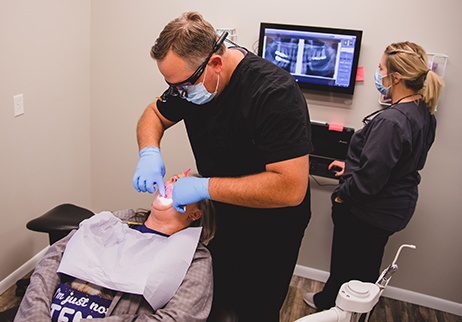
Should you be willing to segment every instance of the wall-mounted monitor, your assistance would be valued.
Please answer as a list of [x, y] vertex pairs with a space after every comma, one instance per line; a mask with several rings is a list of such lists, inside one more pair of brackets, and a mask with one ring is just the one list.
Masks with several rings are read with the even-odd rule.
[[292, 25], [261, 22], [260, 27], [258, 55], [274, 63], [291, 73], [301, 88], [319, 91], [348, 94], [354, 94], [356, 74], [359, 58], [362, 34], [361, 30], [354, 30], [307, 26]]

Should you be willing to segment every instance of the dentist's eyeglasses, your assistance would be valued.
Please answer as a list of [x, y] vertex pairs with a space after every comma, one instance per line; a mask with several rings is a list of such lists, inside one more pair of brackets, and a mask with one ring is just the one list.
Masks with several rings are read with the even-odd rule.
[[211, 57], [221, 46], [225, 40], [228, 35], [228, 31], [225, 31], [214, 44], [211, 51], [208, 55], [204, 61], [190, 77], [184, 81], [177, 83], [172, 83], [166, 82], [169, 86], [165, 92], [159, 97], [162, 102], [166, 102], [170, 96], [178, 96], [183, 99], [187, 99], [187, 91], [182, 87], [196, 83], [197, 81], [203, 73]]

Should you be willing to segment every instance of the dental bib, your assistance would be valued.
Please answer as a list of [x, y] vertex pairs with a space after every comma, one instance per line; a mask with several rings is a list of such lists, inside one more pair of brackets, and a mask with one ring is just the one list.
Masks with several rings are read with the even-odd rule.
[[58, 269], [58, 273], [66, 274], [109, 289], [136, 294], [143, 295], [154, 310], [161, 308], [172, 298], [183, 280], [190, 265], [199, 241], [202, 228], [198, 227], [193, 227], [182, 230], [168, 237], [164, 237], [156, 234], [144, 234], [133, 229], [109, 212], [103, 212], [81, 222], [79, 228], [69, 241]]

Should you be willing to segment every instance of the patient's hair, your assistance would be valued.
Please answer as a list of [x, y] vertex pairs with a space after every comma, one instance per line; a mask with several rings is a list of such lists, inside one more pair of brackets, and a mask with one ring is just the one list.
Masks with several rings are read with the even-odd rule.
[[202, 231], [200, 241], [206, 246], [214, 237], [216, 229], [215, 207], [212, 201], [208, 199], [204, 199], [198, 202], [198, 208], [202, 211], [202, 215], [199, 220], [193, 221], [191, 225], [193, 227], [202, 227]]

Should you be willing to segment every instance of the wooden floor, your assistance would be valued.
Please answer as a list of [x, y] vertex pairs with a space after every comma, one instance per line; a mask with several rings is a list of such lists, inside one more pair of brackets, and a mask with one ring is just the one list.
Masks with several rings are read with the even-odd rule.
[[[374, 312], [368, 322], [458, 322], [462, 322], [462, 317], [439, 311], [403, 302], [382, 297], [376, 306]], [[318, 292], [324, 287], [322, 283], [296, 276], [295, 275], [292, 279], [288, 295], [281, 311], [281, 317], [280, 322], [293, 322], [299, 318], [315, 312], [315, 310], [311, 308], [303, 302], [303, 296], [305, 292]], [[13, 286], [0, 296], [0, 312], [2, 312], [19, 305], [21, 298], [15, 295], [16, 286]], [[9, 320], [2, 320], [0, 316], [0, 322], [11, 321]]]
[[[369, 322], [451, 322], [462, 322], [462, 317], [424, 307], [387, 298], [381, 297], [370, 318]], [[323, 289], [323, 283], [296, 276], [293, 276], [288, 294], [281, 312], [280, 322], [293, 322], [299, 318], [317, 312], [304, 303], [303, 298], [304, 293], [309, 292], [317, 292]]]
[[[14, 312], [19, 305], [22, 299], [22, 297], [16, 295], [16, 285], [14, 285], [0, 295], [0, 322], [13, 322], [13, 317], [12, 312], [7, 311], [14, 308]], [[31, 272], [24, 277], [25, 278], [29, 278], [32, 272]]]
[[6, 291], [0, 296], [0, 312], [2, 312], [19, 305], [20, 301], [21, 301], [21, 297], [17, 297], [15, 294], [15, 290], [16, 286], [10, 288]]

